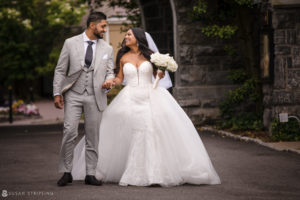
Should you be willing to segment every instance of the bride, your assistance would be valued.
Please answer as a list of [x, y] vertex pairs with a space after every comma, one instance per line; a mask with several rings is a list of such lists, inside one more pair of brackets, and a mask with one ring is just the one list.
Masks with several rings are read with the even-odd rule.
[[[118, 53], [116, 63], [119, 70], [114, 81], [117, 85], [122, 84], [124, 77], [126, 80], [126, 85], [110, 104], [104, 112], [99, 132], [100, 136], [99, 145], [98, 165], [96, 171], [96, 177], [104, 182], [113, 182], [123, 186], [133, 185], [138, 186], [148, 186], [152, 185], [173, 186], [186, 183], [195, 184], [219, 184], [220, 180], [214, 168], [196, 129], [186, 114], [176, 101], [165, 88], [159, 87], [155, 89], [152, 88], [152, 75], [156, 73], [156, 68], [150, 61], [150, 56], [153, 52], [148, 47], [145, 32], [139, 28], [132, 28], [127, 31], [125, 37], [124, 44]], [[72, 174], [75, 180], [83, 180], [86, 174], [85, 169], [85, 146], [83, 137], [74, 150], [74, 154]], [[160, 78], [164, 76], [164, 73], [159, 73]]]

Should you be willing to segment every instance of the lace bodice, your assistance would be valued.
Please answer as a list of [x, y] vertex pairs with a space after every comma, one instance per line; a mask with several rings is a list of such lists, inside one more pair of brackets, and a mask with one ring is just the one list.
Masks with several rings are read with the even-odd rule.
[[152, 64], [148, 61], [144, 61], [137, 67], [131, 63], [128, 62], [123, 65], [123, 69], [124, 77], [126, 80], [126, 85], [133, 86], [143, 86], [147, 85], [152, 84], [152, 79], [153, 69]]

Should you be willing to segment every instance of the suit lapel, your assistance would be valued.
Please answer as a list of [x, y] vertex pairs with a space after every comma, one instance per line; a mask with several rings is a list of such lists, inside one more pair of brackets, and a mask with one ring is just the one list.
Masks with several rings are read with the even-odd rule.
[[99, 39], [97, 43], [95, 55], [95, 59], [93, 59], [93, 61], [92, 65], [94, 65], [94, 71], [95, 73], [100, 66], [101, 68], [100, 62], [103, 56], [104, 52], [104, 47], [102, 39]]
[[77, 40], [76, 46], [77, 54], [80, 59], [80, 62], [81, 68], [84, 67], [84, 54], [85, 56], [84, 47], [84, 43], [83, 36], [84, 35], [80, 34]]
[[[94, 71], [97, 71], [98, 68], [101, 67], [100, 62], [104, 54], [104, 47], [102, 39], [100, 39], [97, 41], [96, 48], [95, 57], [92, 62], [91, 65], [92, 67], [94, 64]], [[81, 68], [83, 68], [85, 64], [84, 57], [85, 53], [84, 51], [84, 47], [83, 34], [79, 35], [77, 39], [76, 46], [77, 55], [80, 59], [81, 63], [80, 62]]]

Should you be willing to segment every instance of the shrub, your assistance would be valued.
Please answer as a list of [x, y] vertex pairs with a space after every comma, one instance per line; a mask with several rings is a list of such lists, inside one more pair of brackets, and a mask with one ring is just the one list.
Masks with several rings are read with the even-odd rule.
[[292, 118], [287, 122], [280, 122], [277, 118], [272, 121], [271, 128], [272, 139], [275, 141], [300, 141], [300, 124], [297, 120]]

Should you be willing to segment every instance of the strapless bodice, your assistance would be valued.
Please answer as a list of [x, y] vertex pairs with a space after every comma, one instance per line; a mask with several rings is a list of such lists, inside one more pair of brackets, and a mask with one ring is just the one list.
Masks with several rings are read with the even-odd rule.
[[131, 63], [128, 62], [123, 65], [123, 69], [124, 77], [126, 81], [126, 85], [133, 86], [140, 86], [151, 85], [152, 83], [152, 79], [153, 69], [152, 64], [148, 61], [144, 61], [137, 67]]

